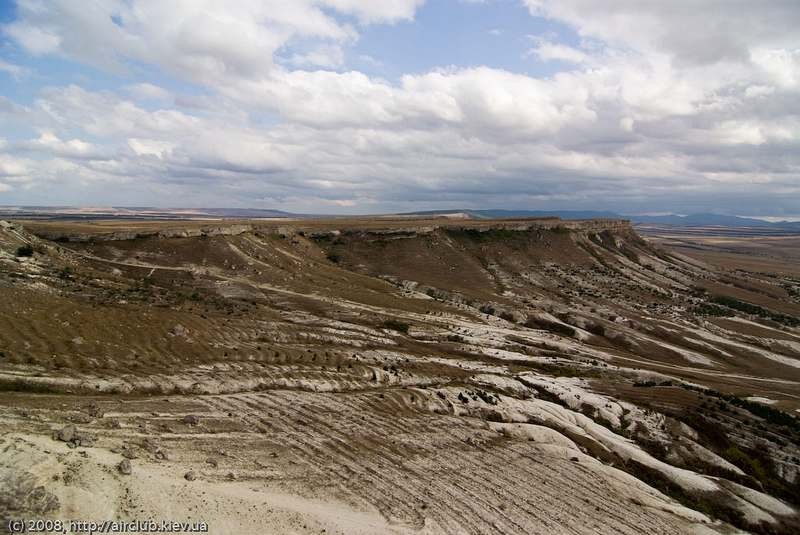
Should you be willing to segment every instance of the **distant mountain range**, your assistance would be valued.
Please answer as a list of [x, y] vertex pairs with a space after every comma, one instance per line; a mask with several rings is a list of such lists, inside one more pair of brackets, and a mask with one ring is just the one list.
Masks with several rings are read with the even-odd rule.
[[626, 219], [635, 224], [670, 225], [679, 226], [715, 226], [739, 228], [744, 227], [783, 228], [800, 230], [800, 221], [791, 222], [789, 221], [771, 222], [759, 219], [706, 213], [693, 214], [684, 216], [672, 215], [649, 216], [645, 215], [625, 215], [609, 211], [576, 211], [564, 210], [548, 211], [490, 209], [492, 210], [439, 210], [405, 213], [400, 215], [417, 216], [442, 216], [483, 219], [526, 217], [558, 217], [566, 220], [603, 218]]

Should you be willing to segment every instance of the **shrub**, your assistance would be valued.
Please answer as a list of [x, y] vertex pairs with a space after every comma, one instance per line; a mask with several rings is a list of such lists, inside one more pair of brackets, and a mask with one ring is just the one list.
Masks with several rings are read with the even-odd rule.
[[499, 317], [504, 320], [513, 323], [515, 322], [515, 317], [511, 313], [504, 311], [500, 313]]
[[785, 325], [795, 327], [800, 325], [800, 319], [795, 317], [771, 311], [759, 306], [730, 297], [726, 296], [714, 296], [711, 301], [716, 304], [720, 305], [749, 314], [772, 320]]
[[393, 330], [404, 333], [407, 333], [409, 329], [409, 325], [405, 323], [392, 319], [390, 319], [383, 322], [383, 326], [384, 328]]
[[597, 336], [605, 337], [605, 328], [602, 324], [594, 323], [590, 323], [586, 328], [587, 331]]
[[704, 316], [727, 317], [733, 316], [733, 312], [726, 308], [714, 304], [704, 303], [693, 308], [693, 313], [698, 316]]
[[573, 337], [577, 334], [574, 328], [566, 324], [542, 318], [531, 317], [526, 321], [524, 325], [529, 328], [536, 329], [542, 329], [557, 333], [569, 337]]
[[29, 257], [33, 256], [34, 250], [33, 252], [33, 248], [29, 245], [27, 244], [17, 248], [16, 252], [16, 256], [19, 257]]

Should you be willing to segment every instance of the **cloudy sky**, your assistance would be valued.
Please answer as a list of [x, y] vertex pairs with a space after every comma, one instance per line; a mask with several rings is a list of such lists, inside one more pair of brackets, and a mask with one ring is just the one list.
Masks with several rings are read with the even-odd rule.
[[441, 208], [608, 209], [626, 213], [699, 212], [770, 216], [800, 215], [800, 3], [795, 0], [468, 0], [0, 0], [0, 204], [255, 207], [307, 212], [362, 213]]

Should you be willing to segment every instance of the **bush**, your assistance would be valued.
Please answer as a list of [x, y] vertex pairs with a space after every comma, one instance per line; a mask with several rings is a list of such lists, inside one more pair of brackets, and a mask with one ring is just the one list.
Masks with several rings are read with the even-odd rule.
[[586, 328], [587, 331], [597, 336], [605, 337], [605, 328], [602, 324], [594, 323], [590, 323]]
[[544, 318], [531, 317], [526, 321], [524, 325], [529, 328], [536, 329], [542, 329], [569, 337], [574, 337], [576, 333], [575, 329], [569, 325]]
[[727, 317], [734, 316], [733, 312], [726, 308], [716, 305], [707, 303], [703, 303], [693, 308], [693, 313], [698, 316], [704, 316]]
[[716, 296], [711, 299], [712, 303], [720, 305], [749, 314], [772, 320], [785, 325], [793, 327], [800, 326], [800, 319], [795, 317], [771, 311], [759, 306], [733, 298], [726, 296]]
[[404, 333], [407, 333], [409, 329], [409, 325], [405, 323], [392, 319], [383, 322], [383, 326], [384, 328], [393, 330]]
[[26, 244], [17, 248], [16, 252], [16, 256], [19, 257], [32, 257], [34, 252], [32, 247], [31, 246]]
[[504, 311], [499, 314], [500, 318], [506, 321], [513, 323], [515, 323], [515, 317], [509, 312]]

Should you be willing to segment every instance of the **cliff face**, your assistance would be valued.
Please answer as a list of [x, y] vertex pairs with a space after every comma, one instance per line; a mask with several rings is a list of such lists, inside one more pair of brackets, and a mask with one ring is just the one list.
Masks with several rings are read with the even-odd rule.
[[619, 231], [632, 229], [627, 220], [598, 219], [588, 220], [562, 220], [558, 218], [477, 221], [445, 220], [330, 220], [298, 221], [290, 224], [273, 222], [250, 221], [246, 222], [204, 224], [190, 223], [183, 225], [174, 222], [166, 223], [133, 224], [129, 229], [118, 223], [113, 226], [101, 224], [52, 224], [32, 223], [28, 225], [33, 233], [39, 237], [50, 241], [82, 243], [87, 242], [116, 241], [149, 238], [163, 239], [220, 236], [235, 236], [249, 232], [284, 235], [300, 235], [316, 238], [333, 237], [343, 235], [366, 235], [399, 237], [430, 234], [438, 230], [487, 232], [494, 231], [568, 230], [578, 232]]
[[40, 238], [52, 241], [81, 243], [88, 242], [133, 240], [137, 239], [150, 238], [164, 239], [169, 238], [185, 238], [209, 236], [233, 236], [254, 230], [252, 225], [234, 224], [236, 225], [222, 225], [182, 228], [172, 228], [137, 230], [102, 231], [96, 232], [65, 230], [54, 228], [38, 228], [33, 231]]
[[515, 220], [469, 221], [443, 221], [438, 224], [410, 225], [398, 227], [376, 228], [360, 228], [356, 226], [347, 226], [322, 230], [306, 229], [301, 226], [281, 228], [292, 233], [302, 232], [314, 239], [351, 235], [395, 237], [411, 237], [421, 235], [428, 235], [438, 231], [489, 233], [493, 231], [503, 231], [524, 232], [542, 230], [566, 230], [576, 232], [623, 231], [633, 231], [630, 222], [626, 220], [598, 219], [586, 220], [562, 220], [558, 218], [536, 218], [538, 219]]
[[453, 292], [480, 300], [503, 294], [507, 285], [501, 280], [520, 276], [536, 266], [554, 265], [587, 267], [603, 262], [614, 263], [652, 254], [651, 248], [633, 230], [627, 220], [596, 220], [566, 221], [554, 219], [455, 222], [451, 221], [439, 225], [409, 226], [387, 229], [327, 229], [306, 234], [327, 256], [344, 267], [368, 274], [437, 291]]

